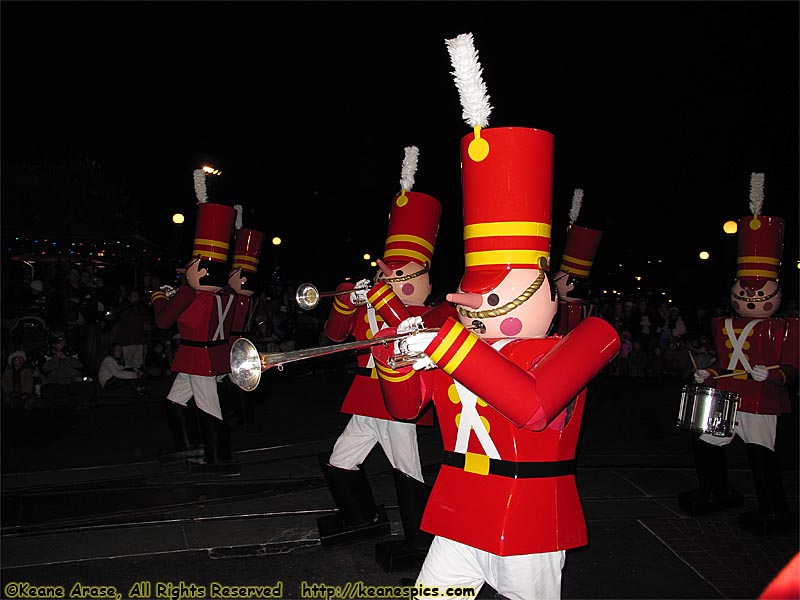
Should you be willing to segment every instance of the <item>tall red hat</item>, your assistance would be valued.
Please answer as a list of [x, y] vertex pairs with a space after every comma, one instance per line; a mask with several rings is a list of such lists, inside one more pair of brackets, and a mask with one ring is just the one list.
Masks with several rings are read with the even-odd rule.
[[192, 255], [201, 257], [205, 260], [216, 262], [227, 263], [229, 257], [230, 245], [237, 211], [232, 207], [224, 205], [205, 202], [198, 203], [195, 235]]
[[738, 219], [737, 240], [738, 244], [736, 277], [743, 285], [757, 287], [767, 280], [777, 281], [779, 272], [783, 248], [784, 230], [784, 220], [776, 217], [757, 215], [752, 215]]
[[592, 268], [594, 260], [602, 235], [602, 231], [572, 224], [568, 231], [561, 263], [559, 269], [564, 272], [579, 278], [588, 278]]
[[411, 262], [430, 266], [434, 249], [442, 208], [440, 202], [435, 198], [425, 193], [406, 191], [401, 191], [392, 201], [387, 235], [383, 257], [383, 261], [394, 269]]
[[461, 139], [461, 149], [465, 259], [465, 274], [461, 281], [461, 288], [463, 292], [483, 293], [496, 287], [512, 268], [539, 268], [539, 260], [544, 257], [549, 265], [550, 254], [554, 136], [548, 131], [519, 127], [481, 129], [477, 141], [474, 131]]
[[240, 228], [236, 231], [234, 251], [232, 263], [232, 269], [241, 269], [253, 273], [257, 273], [261, 253], [265, 238], [265, 234], [261, 232], [251, 229]]

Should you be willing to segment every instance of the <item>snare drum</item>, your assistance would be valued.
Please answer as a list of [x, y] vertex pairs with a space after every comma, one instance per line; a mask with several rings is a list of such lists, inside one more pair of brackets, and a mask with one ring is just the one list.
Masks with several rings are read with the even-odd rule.
[[732, 437], [735, 425], [735, 419], [740, 396], [734, 392], [698, 385], [683, 385], [677, 424], [680, 428], [695, 432], [708, 434], [719, 437]]

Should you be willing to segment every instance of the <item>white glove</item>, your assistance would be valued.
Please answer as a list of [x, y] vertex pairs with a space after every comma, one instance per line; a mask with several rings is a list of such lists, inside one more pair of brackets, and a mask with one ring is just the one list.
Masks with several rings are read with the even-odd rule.
[[363, 305], [367, 303], [367, 295], [366, 291], [361, 290], [357, 290], [350, 293], [350, 299], [351, 303], [357, 306]]
[[436, 332], [430, 332], [428, 331], [411, 334], [394, 342], [394, 356], [402, 360], [405, 358], [415, 358], [419, 364], [419, 369], [414, 362], [414, 369], [418, 370], [430, 368], [437, 366], [425, 355], [424, 351], [432, 339], [436, 336]]
[[424, 351], [437, 334], [430, 330], [417, 333], [413, 333], [404, 338], [395, 341], [394, 346], [394, 355], [400, 364], [393, 364], [390, 360], [390, 365], [394, 368], [398, 369], [409, 364], [407, 360], [414, 360], [411, 364], [414, 370], [427, 370], [437, 368], [437, 366], [424, 352]]
[[423, 331], [412, 334], [400, 341], [405, 341], [407, 351], [411, 354], [417, 354], [415, 353], [424, 354], [425, 350], [431, 342], [436, 336], [437, 332], [433, 331]]
[[413, 363], [412, 366], [413, 370], [417, 371], [422, 370], [428, 370], [437, 368], [437, 365], [426, 355], [422, 355], [422, 357]]
[[703, 369], [699, 369], [694, 372], [694, 381], [699, 384], [703, 383], [710, 375], [710, 371]]
[[424, 328], [424, 324], [420, 315], [415, 317], [410, 317], [406, 319], [399, 324], [397, 328], [397, 333], [400, 335], [411, 333], [419, 330]]
[[763, 365], [757, 365], [752, 367], [749, 373], [752, 379], [758, 382], [762, 382], [766, 380], [769, 374], [769, 370]]
[[371, 286], [369, 279], [363, 279], [358, 281], [355, 285], [354, 291], [350, 295], [350, 301], [357, 306], [363, 305], [367, 303], [367, 293]]

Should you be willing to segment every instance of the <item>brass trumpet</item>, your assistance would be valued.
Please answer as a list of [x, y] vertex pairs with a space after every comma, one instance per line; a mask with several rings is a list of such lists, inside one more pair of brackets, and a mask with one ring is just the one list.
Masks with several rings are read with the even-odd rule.
[[[260, 384], [261, 373], [271, 368], [277, 368], [279, 372], [283, 370], [283, 365], [311, 358], [320, 357], [351, 350], [357, 350], [379, 345], [384, 345], [407, 338], [421, 332], [435, 332], [440, 328], [429, 328], [392, 336], [374, 338], [370, 340], [355, 341], [323, 347], [305, 349], [280, 353], [272, 353], [260, 352], [255, 344], [246, 338], [239, 338], [232, 344], [230, 352], [231, 380], [244, 391], [252, 391]], [[392, 358], [391, 362], [393, 368], [413, 363], [420, 356], [399, 355]], [[477, 322], [467, 329], [485, 332], [485, 327]]]
[[[311, 310], [316, 307], [321, 299], [324, 298], [347, 294], [360, 290], [353, 289], [327, 292], [319, 292], [313, 284], [305, 283], [298, 287], [296, 294], [296, 301], [299, 307], [304, 310]], [[367, 302], [359, 300], [354, 304], [362, 305]]]

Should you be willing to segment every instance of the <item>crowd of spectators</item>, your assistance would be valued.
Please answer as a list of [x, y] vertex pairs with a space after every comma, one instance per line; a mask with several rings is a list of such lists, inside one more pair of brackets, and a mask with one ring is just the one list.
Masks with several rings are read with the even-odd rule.
[[[43, 263], [35, 279], [15, 282], [10, 288], [4, 280], [2, 355], [2, 406], [29, 409], [35, 406], [62, 403], [85, 406], [107, 390], [109, 372], [114, 374], [111, 389], [131, 390], [141, 396], [147, 395], [146, 381], [171, 377], [170, 364], [180, 340], [175, 327], [167, 331], [154, 326], [148, 293], [166, 283], [179, 286], [180, 282], [173, 274], [144, 273], [138, 281], [108, 268], [100, 272], [92, 265], [63, 262]], [[693, 363], [703, 369], [715, 359], [709, 322], [712, 316], [731, 316], [730, 307], [723, 303], [715, 307], [682, 307], [652, 295], [643, 295], [632, 299], [594, 298], [590, 313], [609, 321], [619, 333], [622, 344], [620, 354], [603, 371], [609, 375], [637, 378], [691, 380]], [[271, 353], [328, 345], [321, 326], [328, 307], [321, 306], [311, 311], [300, 310], [295, 300], [296, 284], [281, 282], [258, 293], [249, 338]], [[788, 302], [779, 314], [797, 316], [797, 303]]]
[[[56, 261], [38, 264], [35, 279], [3, 280], [2, 343], [2, 407], [29, 409], [39, 406], [88, 406], [104, 394], [118, 391], [148, 397], [147, 381], [172, 377], [170, 366], [179, 342], [177, 326], [166, 330], [155, 327], [149, 300], [150, 292], [165, 283], [176, 286], [182, 283], [180, 277], [169, 273], [144, 273], [139, 278], [110, 266], [100, 271], [94, 265]], [[279, 352], [316, 345], [320, 325], [316, 316], [299, 311], [294, 298], [296, 285], [285, 283], [260, 293], [249, 337]]]
[[[605, 372], [612, 375], [656, 379], [671, 379], [690, 382], [696, 365], [701, 369], [705, 368], [716, 359], [712, 338], [711, 318], [735, 316], [728, 303], [721, 303], [711, 308], [703, 306], [683, 307], [653, 296], [640, 296], [633, 300], [594, 300], [591, 312], [611, 323], [620, 335], [621, 347], [619, 355], [606, 367]], [[787, 298], [777, 316], [797, 316], [797, 303]]]

